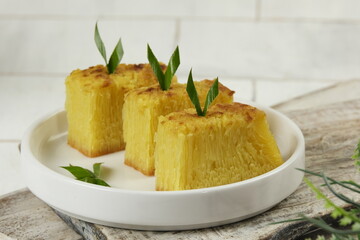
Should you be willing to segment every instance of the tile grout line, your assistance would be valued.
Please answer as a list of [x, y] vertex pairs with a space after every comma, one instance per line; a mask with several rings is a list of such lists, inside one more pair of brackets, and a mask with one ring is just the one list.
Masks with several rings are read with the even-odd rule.
[[37, 72], [0, 72], [0, 77], [62, 77], [62, 78], [68, 75], [68, 73], [54, 72], [43, 72], [45, 73]]
[[250, 99], [254, 102], [258, 101], [257, 100], [257, 96], [256, 91], [257, 93], [256, 89], [257, 91], [257, 81], [254, 79], [250, 80], [252, 81], [252, 99]]
[[145, 15], [106, 15], [108, 16], [100, 15], [86, 15], [82, 16], [74, 15], [63, 15], [59, 14], [55, 15], [37, 14], [0, 14], [0, 20], [33, 20], [35, 21], [39, 20], [60, 21], [58, 20], [67, 21], [71, 21], [76, 20], [80, 21], [85, 20], [94, 20], [115, 21], [122, 20], [129, 21], [127, 20], [138, 21], [146, 21], [144, 20], [153, 21], [172, 21], [177, 19], [186, 20], [200, 20], [207, 21], [211, 20], [230, 21], [235, 21], [253, 22], [255, 18], [251, 17], [231, 16], [167, 16]]
[[258, 22], [260, 21], [261, 17], [261, 0], [256, 0], [255, 5], [255, 21]]
[[305, 18], [297, 17], [262, 17], [260, 16], [259, 22], [266, 23], [294, 23], [307, 24], [311, 23], [316, 24], [356, 24], [356, 25], [360, 24], [360, 19], [341, 19], [321, 18], [315, 18], [303, 17]]
[[176, 19], [192, 21], [209, 21], [232, 22], [247, 22], [278, 23], [289, 23], [293, 22], [298, 23], [312, 23], [335, 24], [360, 24], [360, 19], [347, 19], [345, 18], [341, 19], [300, 17], [296, 18], [286, 17], [261, 17], [261, 0], [256, 0], [255, 11], [255, 17], [242, 17], [234, 16], [236, 17], [216, 16], [161, 16], [129, 16], [110, 15], [106, 16], [90, 15], [86, 16], [70, 15], [50, 15], [42, 14], [44, 15], [27, 14], [0, 14], [0, 20], [33, 20], [35, 21], [40, 20], [57, 21], [61, 20], [65, 21], [82, 20], [101, 20], [114, 21], [123, 20], [125, 21], [130, 20], [134, 21], [135, 20], [142, 21], [146, 20], [151, 21], [172, 21]]
[[0, 144], [3, 143], [19, 143], [22, 141], [19, 139], [0, 139]]
[[[360, 79], [360, 78], [356, 78], [336, 79], [329, 79], [299, 78], [291, 78], [287, 79], [262, 76], [243, 76], [225, 75], [221, 75], [221, 79], [237, 79], [238, 81], [242, 80], [263, 79], [266, 81], [271, 82], [310, 82], [314, 81], [319, 82], [327, 82], [332, 83], [348, 81]], [[208, 75], [200, 74], [196, 74], [197, 77], [204, 78], [209, 78], [209, 76]], [[182, 74], [177, 74], [178, 77], [187, 77], [186, 74], [180, 73]]]
[[[355, 80], [359, 80], [359, 78], [334, 79], [329, 79], [303, 78], [298, 78], [298, 77], [283, 79], [285, 78], [281, 78], [262, 76], [245, 76], [225, 75], [221, 75], [221, 78], [226, 79], [230, 79], [247, 80], [256, 78], [257, 79], [263, 79], [270, 82], [304, 82], [308, 81], [325, 82], [333, 83], [340, 82]], [[62, 78], [66, 77], [67, 73], [52, 73], [48, 72], [44, 73], [36, 72], [20, 73], [22, 72], [0, 72], [0, 77], [30, 77], [53, 78]], [[204, 78], [208, 78], [210, 76], [202, 74], [197, 74], [198, 77]], [[187, 77], [186, 74], [181, 73], [176, 75], [179, 77]]]

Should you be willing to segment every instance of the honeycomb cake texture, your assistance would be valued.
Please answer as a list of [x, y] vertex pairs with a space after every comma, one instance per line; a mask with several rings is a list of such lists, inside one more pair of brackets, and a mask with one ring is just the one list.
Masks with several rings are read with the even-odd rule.
[[156, 169], [156, 189], [162, 191], [183, 190], [205, 188], [237, 182], [261, 175], [281, 165], [283, 161], [278, 147], [267, 122], [265, 113], [251, 106], [238, 103], [231, 104], [218, 104], [210, 107], [205, 117], [198, 116], [193, 108], [160, 117], [156, 139], [155, 159]]
[[[159, 116], [163, 116], [175, 111], [179, 111], [193, 106], [186, 91], [186, 84], [172, 84], [171, 88], [166, 91], [161, 90], [159, 86], [155, 86], [140, 88], [132, 91], [127, 94], [125, 98], [125, 102], [123, 110], [124, 124], [124, 138], [126, 143], [125, 160], [126, 164], [149, 176], [154, 175], [155, 170], [154, 155], [155, 144], [154, 139], [157, 129]], [[219, 94], [215, 101], [218, 103], [232, 103], [234, 92], [219, 83]], [[199, 96], [201, 104], [203, 105], [208, 91], [213, 83], [211, 80], [204, 80], [195, 83]]]
[[[137, 88], [156, 84], [157, 81], [149, 64], [120, 64], [113, 74], [108, 74], [106, 67], [102, 65], [94, 66], [84, 70], [74, 70], [67, 78], [65, 82], [66, 86], [66, 102], [65, 106], [67, 114], [68, 126], [68, 144], [81, 152], [88, 157], [94, 157], [122, 150], [126, 147], [123, 139], [122, 118], [122, 109], [124, 101], [124, 95], [130, 90]], [[162, 66], [165, 71], [165, 65]]]

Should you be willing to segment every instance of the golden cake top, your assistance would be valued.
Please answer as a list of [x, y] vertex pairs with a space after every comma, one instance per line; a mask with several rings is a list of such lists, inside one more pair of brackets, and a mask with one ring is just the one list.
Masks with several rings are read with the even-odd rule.
[[[71, 74], [67, 77], [66, 82], [72, 82], [76, 81], [81, 86], [88, 90], [102, 88], [104, 88], [114, 83], [120, 86], [125, 86], [128, 88], [132, 88], [146, 86], [157, 83], [157, 80], [149, 64], [119, 64], [113, 74], [108, 74], [107, 68], [103, 65], [99, 65], [93, 66], [83, 70], [78, 69], [71, 72]], [[162, 69], [165, 70], [167, 65], [161, 64]]]
[[178, 112], [174, 112], [166, 116], [161, 116], [158, 123], [164, 125], [170, 129], [176, 129], [176, 132], [188, 133], [192, 133], [197, 131], [201, 129], [209, 129], [213, 128], [213, 126], [221, 124], [225, 125], [240, 121], [245, 124], [249, 124], [257, 119], [262, 119], [266, 116], [264, 112], [252, 106], [244, 104], [238, 103], [233, 103], [229, 104], [217, 104], [210, 107], [207, 112], [206, 116], [198, 116], [195, 109], [193, 108]]
[[165, 91], [161, 89], [159, 85], [157, 84], [146, 87], [139, 88], [129, 92], [130, 95], [143, 97], [150, 96], [156, 96], [156, 98], [165, 97], [170, 97], [174, 95], [175, 94], [183, 94], [187, 93], [183, 90], [187, 87], [186, 86], [185, 84], [173, 83], [168, 90]]
[[[162, 90], [158, 84], [140, 88], [134, 90], [128, 93], [128, 94], [133, 96], [137, 96], [137, 98], [148, 98], [150, 95], [152, 99], [166, 98], [170, 98], [176, 94], [178, 96], [187, 96], [186, 88], [186, 84], [173, 83], [169, 89], [165, 91]], [[195, 81], [194, 83], [199, 95], [203, 95], [207, 93], [207, 92], [213, 84], [214, 80], [208, 80], [207, 79], [200, 81]], [[221, 94], [225, 94], [232, 97], [235, 92], [229, 89], [225, 86], [219, 83], [219, 91]]]
[[[207, 92], [213, 84], [215, 80], [211, 80], [205, 79], [199, 82], [200, 84], [201, 82], [201, 86], [196, 85], [199, 83], [195, 82], [194, 83], [196, 88], [201, 87], [203, 87]], [[229, 96], [233, 96], [235, 92], [231, 90], [219, 82], [218, 87], [220, 92]]]

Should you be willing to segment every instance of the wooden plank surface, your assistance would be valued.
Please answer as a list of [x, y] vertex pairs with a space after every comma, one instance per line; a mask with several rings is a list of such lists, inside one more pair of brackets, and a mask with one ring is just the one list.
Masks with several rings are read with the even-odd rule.
[[351, 80], [349, 81], [341, 82], [325, 88], [300, 96], [284, 102], [275, 105], [272, 107], [280, 111], [286, 111], [307, 109], [309, 108], [316, 107], [343, 102], [355, 100], [360, 98], [360, 80]]
[[[326, 173], [327, 175], [340, 180], [347, 180], [351, 179], [360, 182], [360, 177], [353, 164], [352, 155], [357, 142], [360, 136], [360, 100], [357, 100], [313, 109], [290, 112], [286, 114], [295, 121], [301, 128], [306, 139], [306, 168], [313, 171]], [[188, 231], [166, 232], [137, 231], [112, 228], [94, 224], [89, 224], [88, 227], [102, 233], [107, 239], [112, 240], [123, 239], [127, 237], [134, 239], [155, 239], [159, 240], [172, 239], [240, 239], [254, 240], [269, 238], [279, 239], [274, 236], [289, 224], [269, 225], [274, 222], [297, 217], [299, 213], [303, 213], [309, 216], [317, 216], [326, 214], [322, 202], [315, 199], [314, 195], [304, 183], [297, 190], [297, 191], [272, 209], [260, 215], [244, 221], [219, 227]], [[282, 235], [282, 239], [293, 239], [305, 232], [309, 228], [301, 225], [302, 230], [296, 229], [297, 233], [292, 232], [288, 232], [288, 236]], [[84, 222], [67, 217], [61, 214], [67, 221], [80, 226], [80, 230], [83, 229]], [[320, 179], [310, 177], [316, 185], [320, 185]], [[330, 198], [339, 204], [345, 206], [345, 205], [332, 196]], [[358, 201], [360, 200], [358, 195], [348, 195]]]
[[[321, 201], [315, 199], [314, 194], [302, 183], [297, 191], [272, 209], [260, 215], [244, 221], [219, 227], [189, 231], [167, 232], [138, 231], [112, 228], [84, 222], [58, 213], [70, 226], [78, 231], [86, 239], [182, 239], [294, 239], [309, 229], [308, 225], [292, 225], [291, 229], [288, 224], [268, 225], [273, 222], [296, 217], [298, 213], [304, 213], [309, 216], [318, 216], [327, 214]], [[353, 161], [350, 157], [360, 136], [360, 99], [352, 101], [333, 104], [309, 109], [289, 112], [285, 113], [301, 127], [306, 139], [306, 166], [308, 170], [325, 172], [329, 176], [341, 180], [351, 180], [360, 181], [359, 174], [353, 165]], [[65, 225], [47, 205], [43, 203], [28, 191], [23, 191], [0, 198], [0, 239], [7, 237], [22, 239], [82, 239], [75, 232]], [[310, 177], [314, 183], [320, 185], [319, 179]], [[335, 199], [332, 195], [331, 197], [336, 203], [343, 204]], [[349, 195], [359, 201], [358, 196]], [[33, 227], [34, 231], [29, 231]]]
[[84, 238], [73, 230], [56, 215], [50, 207], [36, 197], [26, 188], [4, 196], [0, 200], [0, 240], [15, 239], [49, 239], [58, 240], [62, 239], [67, 240], [79, 240]]

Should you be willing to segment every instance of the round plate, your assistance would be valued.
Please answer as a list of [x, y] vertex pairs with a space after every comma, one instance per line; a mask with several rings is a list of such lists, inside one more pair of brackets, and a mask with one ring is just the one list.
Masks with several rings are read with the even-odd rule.
[[[21, 155], [24, 174], [29, 189], [39, 198], [54, 208], [70, 216], [90, 222], [116, 227], [144, 230], [180, 230], [201, 228], [221, 225], [238, 221], [255, 215], [265, 211], [272, 207], [294, 192], [301, 182], [304, 174], [294, 168], [304, 168], [305, 150], [304, 138], [299, 128], [292, 121], [282, 114], [272, 109], [247, 101], [242, 101], [265, 111], [272, 132], [275, 137], [285, 162], [280, 166], [273, 170], [257, 177], [240, 182], [214, 187], [201, 189], [180, 191], [155, 191], [155, 178], [145, 176], [133, 169], [123, 164], [124, 152], [119, 152], [95, 158], [87, 158], [76, 150], [67, 145], [67, 126], [66, 113], [62, 110], [46, 116], [35, 122], [27, 131], [22, 142], [22, 151]], [[76, 165], [91, 169], [94, 162], [103, 162], [103, 179], [110, 184], [111, 188], [91, 184], [76, 180], [65, 170], [58, 166]]]

